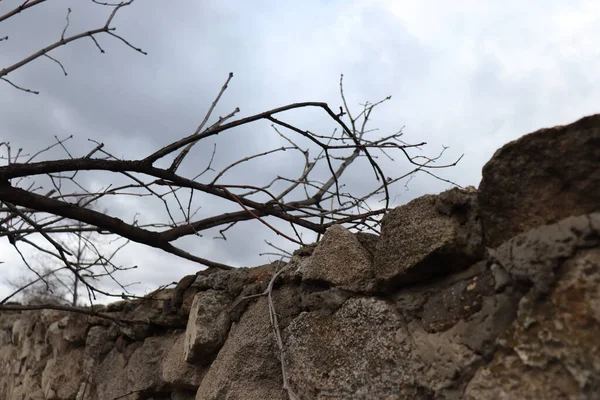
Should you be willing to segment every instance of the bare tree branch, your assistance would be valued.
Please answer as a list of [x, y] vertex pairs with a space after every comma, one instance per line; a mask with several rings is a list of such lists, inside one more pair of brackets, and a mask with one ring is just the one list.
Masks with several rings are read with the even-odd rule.
[[[70, 9], [67, 14], [67, 23], [63, 31], [59, 40], [47, 46], [11, 65], [0, 70], [0, 79], [4, 80], [16, 88], [30, 93], [39, 94], [39, 92], [23, 88], [11, 82], [6, 76], [17, 69], [21, 68], [40, 57], [45, 56], [50, 52], [57, 48], [86, 37], [90, 37], [95, 43], [103, 54], [104, 51], [97, 42], [94, 36], [103, 33], [105, 33], [121, 41], [134, 50], [142, 54], [146, 54], [143, 50], [132, 45], [122, 37], [114, 33], [115, 28], [111, 27], [110, 25], [116, 14], [120, 9], [133, 3], [134, 0], [119, 3], [115, 5], [104, 26], [84, 32], [79, 33], [65, 38], [64, 36], [70, 23], [69, 19]], [[0, 17], [0, 22], [9, 18], [27, 9], [46, 1], [44, 0], [27, 2]], [[59, 62], [51, 57], [54, 61]]]
[[[115, 157], [104, 143], [91, 140], [91, 148], [81, 153], [70, 150], [72, 135], [60, 140], [57, 135], [51, 144], [32, 154], [13, 150], [9, 142], [0, 142], [0, 238], [6, 238], [23, 260], [24, 265], [37, 273], [37, 282], [46, 280], [45, 274], [34, 270], [18, 244], [59, 261], [87, 290], [90, 303], [100, 294], [116, 296], [95, 286], [92, 280], [102, 277], [111, 278], [126, 293], [126, 288], [114, 275], [131, 267], [120, 267], [87, 235], [98, 234], [125, 239], [124, 247], [129, 241], [159, 249], [167, 253], [211, 267], [228, 269], [232, 267], [187, 251], [176, 240], [188, 237], [206, 240], [206, 232], [213, 228], [221, 240], [245, 221], [256, 220], [272, 232], [295, 244], [303, 244], [307, 231], [318, 238], [332, 225], [341, 224], [358, 231], [378, 232], [381, 215], [389, 209], [395, 185], [421, 171], [445, 182], [453, 183], [433, 172], [457, 164], [462, 156], [450, 163], [437, 163], [445, 150], [430, 158], [422, 150], [426, 142], [408, 143], [404, 141], [402, 128], [376, 138], [377, 130], [370, 127], [374, 111], [390, 100], [388, 96], [379, 101], [362, 103], [357, 113], [351, 109], [345, 97], [342, 74], [338, 83], [342, 105], [336, 113], [326, 102], [297, 102], [238, 119], [239, 108], [229, 109], [217, 117], [219, 104], [234, 76], [230, 72], [197, 127], [191, 134], [184, 133], [165, 146], [136, 159]], [[96, 38], [102, 34], [117, 39], [136, 52], [147, 54], [116, 33], [112, 23], [118, 11], [132, 4], [133, 0], [114, 3], [92, 0], [95, 4], [111, 8], [103, 26], [70, 35], [72, 11], [67, 9], [64, 26], [57, 41], [0, 70], [0, 78], [19, 90], [38, 93], [13, 83], [6, 76], [41, 57], [51, 59], [67, 75], [66, 67], [50, 52], [82, 38], [90, 38], [99, 50], [105, 52]], [[240, 127], [247, 131], [256, 123], [270, 121], [273, 136], [282, 143], [256, 148], [218, 166], [217, 144], [207, 140], [218, 140], [224, 135], [234, 135]], [[118, 218], [108, 210], [100, 211], [86, 207], [93, 202], [106, 200], [109, 204], [116, 197], [156, 203], [164, 209], [162, 216], [148, 215], [136, 208], [134, 215]], [[326, 132], [314, 131], [290, 122], [289, 115], [307, 109], [317, 111], [328, 123]], [[286, 168], [271, 167], [251, 176], [251, 180], [237, 177], [236, 173], [260, 162], [270, 166], [285, 151]], [[46, 1], [33, 0], [25, 2], [0, 17], [0, 23]], [[196, 155], [199, 149], [204, 150], [201, 168], [184, 170], [183, 161]], [[51, 150], [64, 152], [64, 158], [36, 161]], [[351, 175], [353, 168], [368, 173], [369, 179], [361, 176], [359, 185]], [[79, 240], [73, 252], [64, 243], [69, 234]], [[91, 173], [103, 183], [93, 188], [84, 176]], [[77, 299], [80, 287], [59, 281]], [[404, 159], [410, 167], [404, 172], [396, 163]], [[89, 250], [93, 256], [86, 260], [80, 257], [83, 250]], [[169, 157], [173, 159], [167, 168], [160, 167]], [[283, 255], [284, 249], [266, 241]], [[194, 253], [203, 247], [193, 246]]]

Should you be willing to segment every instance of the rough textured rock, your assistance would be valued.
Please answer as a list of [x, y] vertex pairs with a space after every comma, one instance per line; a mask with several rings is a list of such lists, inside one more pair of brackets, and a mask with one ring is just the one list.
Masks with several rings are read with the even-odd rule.
[[497, 249], [489, 251], [491, 260], [515, 278], [532, 284], [535, 293], [546, 294], [556, 279], [555, 275], [556, 271], [561, 265], [561, 260], [567, 259], [580, 248], [587, 248], [598, 246], [600, 231], [600, 212], [576, 217], [570, 217], [551, 225], [547, 225], [518, 236], [505, 243]]
[[[595, 208], [587, 201], [595, 196], [584, 188], [598, 188], [596, 170], [582, 176], [597, 148], [582, 150], [583, 143], [595, 144], [597, 116], [569, 126], [541, 131], [506, 146], [497, 153], [486, 174], [500, 178], [502, 191], [483, 186], [487, 219], [482, 231], [476, 191], [454, 189], [435, 196], [424, 196], [385, 215], [381, 236], [350, 232], [338, 226], [329, 229], [321, 242], [296, 250], [288, 264], [282, 262], [230, 271], [208, 269], [184, 278], [173, 290], [156, 291], [142, 300], [120, 302], [99, 309], [110, 317], [136, 321], [115, 323], [97, 316], [71, 315], [57, 311], [26, 312], [4, 311], [0, 312], [0, 399], [100, 400], [122, 398], [130, 400], [287, 399], [296, 395], [298, 399], [429, 399], [457, 400], [550, 399], [596, 400], [600, 388], [600, 209], [577, 216], [561, 215]], [[545, 143], [569, 154], [571, 146], [583, 161], [561, 177], [573, 177], [572, 186], [548, 178], [549, 164], [540, 163], [539, 175], [529, 160], [557, 149], [539, 149]], [[538, 188], [507, 190], [522, 178]], [[288, 379], [290, 394], [283, 387], [282, 366]], [[483, 248], [483, 238], [499, 246]], [[281, 349], [274, 333], [281, 333]], [[515, 193], [527, 198], [518, 203]], [[277, 317], [277, 330], [270, 324]]]
[[556, 222], [564, 218], [588, 213], [599, 210], [600, 200], [600, 115], [592, 115], [569, 125], [539, 130], [507, 144], [497, 151], [489, 162], [484, 166], [478, 195], [481, 215], [489, 247], [496, 247], [509, 238], [544, 224]]
[[[502, 248], [511, 248], [516, 254], [514, 259], [504, 260], [510, 273], [516, 265], [522, 267], [515, 271], [519, 280], [528, 274], [535, 287], [519, 303], [518, 316], [509, 330], [501, 335], [498, 341], [499, 347], [492, 362], [478, 371], [465, 392], [465, 399], [496, 399], [500, 398], [539, 399], [595, 399], [600, 391], [600, 365], [599, 361], [600, 313], [600, 213], [576, 217], [572, 217], [550, 226], [545, 226], [517, 237], [503, 244]], [[540, 280], [540, 276], [556, 276], [556, 281], [551, 284], [545, 279]]]
[[[238, 323], [232, 325], [228, 339], [216, 358], [198, 390], [196, 400], [222, 399], [237, 400], [287, 399], [287, 395], [282, 389], [282, 381], [281, 368], [276, 345], [270, 323], [266, 298], [262, 297], [255, 303], [250, 305]], [[281, 322], [287, 315], [299, 312], [296, 299], [291, 290], [282, 290], [277, 293], [275, 301]]]
[[286, 328], [287, 344], [286, 361], [293, 386], [297, 394], [304, 399], [345, 398], [363, 399], [368, 398], [376, 399], [395, 394], [400, 397], [415, 398], [426, 398], [413, 383], [410, 375], [398, 368], [398, 363], [410, 356], [410, 350], [407, 344], [397, 343], [396, 334], [401, 325], [401, 319], [390, 304], [373, 298], [355, 298], [347, 301], [333, 316], [324, 318], [315, 313], [302, 313]]
[[[299, 271], [305, 281], [319, 281], [344, 289], [360, 292], [372, 291], [375, 286], [375, 281], [372, 266], [373, 256], [362, 244], [358, 237], [340, 225], [334, 225], [329, 228], [314, 250], [308, 262], [303, 264]], [[369, 237], [364, 237], [363, 241], [368, 243]]]
[[308, 286], [304, 286], [300, 292], [300, 305], [303, 311], [313, 311], [325, 316], [330, 315], [341, 307], [346, 300], [352, 296], [352, 292], [340, 289], [335, 287], [324, 290], [318, 290], [318, 288]]
[[195, 390], [200, 384], [206, 372], [206, 368], [187, 363], [184, 350], [185, 334], [179, 334], [174, 340], [171, 348], [165, 351], [165, 356], [162, 363], [161, 376], [161, 380], [173, 387], [190, 390]]
[[[145, 391], [152, 392], [160, 381], [160, 363], [163, 356], [164, 345], [162, 337], [150, 337], [141, 342], [134, 342], [124, 348], [124, 352], [120, 352], [115, 348], [110, 351], [102, 361], [96, 366], [91, 393], [98, 398], [115, 398], [130, 392], [138, 393]], [[144, 368], [139, 367], [144, 364]]]
[[486, 266], [486, 261], [483, 261], [472, 267], [473, 271], [477, 274], [465, 276], [465, 278], [453, 283], [447, 289], [443, 289], [441, 284], [438, 292], [428, 296], [427, 301], [423, 304], [421, 317], [424, 329], [429, 332], [437, 332], [444, 331], [453, 326], [461, 320], [469, 317], [481, 309], [486, 295], [493, 294], [493, 277], [488, 273], [483, 273]]
[[72, 372], [83, 369], [84, 360], [83, 355], [84, 352], [82, 348], [76, 348], [49, 360], [42, 373], [42, 389], [46, 399], [68, 399], [75, 398], [82, 382], [81, 377]]
[[374, 265], [375, 275], [380, 282], [405, 283], [427, 280], [433, 276], [447, 274], [462, 269], [483, 256], [483, 242], [480, 222], [477, 214], [476, 195], [468, 191], [462, 191], [456, 188], [436, 196], [430, 195], [423, 196], [393, 210], [383, 217], [381, 237], [378, 244]]
[[[110, 399], [132, 392], [127, 399], [145, 399], [158, 394], [176, 394], [181, 399], [193, 399], [205, 371], [201, 366], [187, 364], [183, 356], [183, 332], [175, 330], [170, 334], [157, 335], [136, 341], [121, 333], [120, 329], [113, 326], [96, 325], [99, 319], [80, 315], [67, 315], [61, 312], [44, 312], [38, 313], [3, 312], [0, 316], [0, 329], [5, 342], [0, 348], [0, 399], [56, 399], [60, 400], [85, 399]], [[84, 341], [72, 332], [84, 333]]]
[[[521, 293], [511, 289], [498, 294], [495, 290], [492, 275], [482, 262], [460, 275], [449, 278], [435, 285], [426, 285], [403, 290], [389, 300], [369, 297], [350, 298], [333, 314], [324, 317], [320, 312], [301, 313], [286, 329], [286, 357], [293, 386], [300, 398], [312, 399], [317, 398], [379, 399], [396, 398], [457, 398], [461, 388], [465, 386], [474, 370], [493, 354], [493, 343], [496, 337], [510, 325], [516, 313], [516, 305]], [[449, 299], [449, 308], [439, 307], [441, 299]]]
[[186, 361], [191, 362], [201, 362], [206, 364], [212, 361], [214, 355], [221, 347], [226, 340], [230, 325], [228, 310], [231, 303], [231, 299], [227, 293], [210, 289], [196, 295], [192, 304], [188, 325], [186, 329], [184, 347], [184, 356]]

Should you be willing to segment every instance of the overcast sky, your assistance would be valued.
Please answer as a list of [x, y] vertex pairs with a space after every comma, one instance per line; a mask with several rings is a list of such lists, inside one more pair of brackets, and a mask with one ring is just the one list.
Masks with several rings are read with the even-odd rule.
[[[339, 76], [343, 72], [350, 107], [392, 95], [392, 99], [377, 110], [372, 121], [384, 136], [404, 126], [404, 141], [427, 142], [430, 155], [447, 145], [446, 161], [466, 154], [457, 167], [443, 171], [440, 175], [463, 186], [480, 184], [482, 166], [501, 145], [540, 128], [566, 124], [600, 111], [600, 46], [600, 1], [519, 0], [493, 1], [307, 0], [301, 1], [177, 1], [139, 0], [119, 12], [114, 22], [118, 33], [149, 54], [144, 56], [107, 36], [97, 37], [106, 54], [101, 54], [91, 40], [82, 40], [51, 53], [67, 69], [68, 77], [50, 59], [42, 58], [7, 76], [16, 84], [39, 91], [39, 96], [21, 92], [0, 81], [0, 140], [33, 152], [71, 134], [70, 150], [81, 156], [92, 147], [87, 138], [101, 141], [117, 156], [131, 159], [140, 157], [194, 131], [230, 71], [235, 75], [216, 113], [221, 116], [240, 106], [240, 118], [290, 103], [305, 101], [323, 101], [339, 109]], [[9, 36], [9, 40], [0, 42], [2, 69], [60, 38], [69, 6], [72, 10], [68, 34], [101, 26], [110, 10], [86, 0], [50, 0], [0, 24], [0, 37]], [[270, 249], [262, 241], [266, 239], [295, 249], [255, 223], [232, 232], [227, 242], [196, 238], [185, 241], [186, 248], [199, 256], [235, 265], [252, 266], [271, 261], [257, 254]], [[139, 265], [139, 270], [123, 277], [123, 282], [143, 282], [134, 288], [139, 294], [199, 270], [199, 266], [153, 250], [133, 245], [121, 254], [122, 265]], [[242, 128], [217, 141], [217, 159], [223, 168], [229, 154], [281, 145], [265, 123]], [[393, 194], [397, 206], [426, 193], [437, 193], [452, 186], [422, 174], [410, 182], [408, 191], [400, 184]], [[116, 216], [134, 210], [147, 219], [162, 218], [160, 206], [137, 199], [126, 199], [112, 204]], [[262, 164], [252, 164], [230, 178], [240, 183], [265, 173], [293, 168], [283, 156]], [[22, 269], [17, 255], [5, 241], [0, 243], [1, 276], [14, 277]], [[319, 115], [300, 112], [288, 118], [307, 129], [329, 129]], [[201, 171], [214, 142], [207, 143], [186, 166], [187, 171]], [[21, 4], [23, 0], [5, 0], [0, 3], [0, 15]], [[370, 171], [353, 171], [354, 184], [374, 177]], [[208, 199], [203, 209], [207, 213], [219, 211], [219, 203]], [[396, 171], [407, 171], [410, 167], [398, 157]], [[9, 289], [0, 281], [0, 299]]]

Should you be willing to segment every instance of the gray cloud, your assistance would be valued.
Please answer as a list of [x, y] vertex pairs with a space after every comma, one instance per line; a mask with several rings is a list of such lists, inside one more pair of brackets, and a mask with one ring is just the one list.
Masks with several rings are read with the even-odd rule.
[[[428, 141], [428, 154], [438, 153], [443, 145], [449, 146], [446, 161], [465, 153], [462, 163], [441, 175], [462, 185], [478, 185], [481, 168], [499, 146], [537, 128], [567, 123], [598, 110], [599, 101], [597, 68], [600, 56], [593, 38], [600, 36], [599, 6], [592, 2], [507, 2], [497, 6], [482, 2], [334, 1], [273, 2], [215, 1], [170, 3], [156, 0], [146, 0], [121, 11], [115, 20], [117, 32], [149, 53], [146, 57], [105, 36], [98, 39], [107, 54], [100, 54], [90, 39], [57, 50], [53, 55], [62, 62], [70, 75], [63, 77], [60, 68], [49, 59], [40, 59], [9, 76], [15, 83], [41, 91], [36, 97], [4, 85], [0, 93], [1, 141], [7, 140], [32, 152], [53, 142], [53, 136], [75, 136], [69, 147], [79, 156], [92, 147], [87, 138], [102, 141], [116, 155], [135, 159], [194, 131], [230, 71], [236, 74], [215, 115], [225, 115], [239, 105], [241, 117], [298, 101], [326, 101], [336, 109], [340, 104], [338, 89], [339, 73], [345, 73], [345, 89], [350, 105], [394, 95], [374, 116], [373, 125], [384, 135], [405, 126], [405, 139], [410, 142]], [[64, 25], [67, 7], [72, 7], [70, 32], [103, 24], [107, 10], [86, 1], [48, 2], [0, 25], [0, 35], [10, 35], [10, 40], [1, 43], [0, 61], [4, 67], [58, 38]], [[268, 249], [262, 239], [285, 243], [255, 221], [230, 233], [228, 242], [212, 240], [213, 231], [204, 238], [187, 238], [182, 245], [197, 255], [243, 266], [269, 261], [256, 255]], [[145, 282], [138, 290], [175, 280], [198, 267], [153, 250], [133, 246], [122, 255], [123, 264], [138, 263], [140, 268], [126, 279]], [[216, 167], [222, 168], [241, 154], [283, 144], [265, 122], [224, 133], [218, 140]], [[287, 152], [264, 161], [250, 163], [226, 178], [247, 182], [270, 173], [291, 174], [295, 169]], [[398, 205], [422, 194], [438, 192], [450, 186], [422, 174], [411, 181], [407, 192], [401, 184], [393, 194]], [[112, 213], [123, 217], [138, 212], [145, 218], [165, 216], [158, 204], [133, 198], [109, 204]], [[289, 120], [309, 129], [326, 133], [334, 127], [319, 113], [303, 110], [289, 115]], [[214, 141], [207, 141], [183, 167], [187, 174], [204, 168]], [[355, 167], [347, 178], [348, 186], [362, 188], [374, 176], [368, 168]], [[6, 274], [14, 274], [18, 261], [7, 243], [0, 243]], [[202, 198], [198, 202], [206, 216], [224, 207], [216, 199]], [[107, 175], [86, 174], [87, 183], [116, 179]], [[399, 158], [396, 165], [387, 165], [396, 173], [409, 170], [408, 164]], [[2, 11], [18, 5], [18, 1], [0, 2]], [[7, 291], [0, 286], [0, 296]]]

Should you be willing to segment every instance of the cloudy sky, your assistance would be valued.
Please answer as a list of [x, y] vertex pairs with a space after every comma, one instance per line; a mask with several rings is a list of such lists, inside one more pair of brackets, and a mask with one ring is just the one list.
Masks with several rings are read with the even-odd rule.
[[[404, 141], [427, 142], [430, 155], [447, 146], [446, 161], [465, 155], [457, 167], [442, 171], [441, 176], [462, 185], [479, 185], [481, 168], [499, 146], [539, 128], [565, 124], [600, 111], [600, 49], [596, 42], [600, 34], [600, 1], [472, 1], [332, 0], [280, 1], [177, 1], [139, 0], [119, 12], [114, 21], [118, 33], [149, 54], [144, 57], [109, 36], [97, 37], [106, 53], [101, 55], [91, 40], [81, 40], [52, 53], [68, 71], [66, 78], [57, 64], [44, 57], [7, 76], [16, 84], [39, 91], [39, 95], [23, 93], [0, 81], [0, 140], [33, 152], [71, 134], [70, 150], [81, 156], [94, 146], [87, 139], [101, 140], [114, 155], [131, 159], [140, 157], [194, 131], [230, 71], [235, 75], [215, 114], [223, 116], [239, 105], [242, 117], [290, 103], [305, 101], [324, 101], [339, 109], [339, 77], [343, 72], [347, 97], [351, 108], [392, 95], [392, 99], [378, 109], [372, 120], [383, 136], [404, 127]], [[102, 26], [110, 10], [86, 0], [50, 0], [0, 24], [1, 50], [2, 69], [60, 38], [69, 6], [72, 10], [68, 34]], [[257, 254], [269, 250], [264, 239], [293, 248], [257, 224], [248, 224], [231, 233], [227, 242], [196, 238], [185, 241], [185, 247], [197, 255], [229, 264], [251, 266], [271, 261]], [[120, 254], [122, 265], [139, 265], [139, 270], [123, 277], [123, 282], [142, 282], [133, 289], [141, 293], [196, 271], [198, 266], [141, 246], [132, 246]], [[218, 166], [225, 166], [229, 156], [244, 150], [256, 151], [282, 145], [265, 123], [239, 129], [216, 141]], [[426, 193], [437, 193], [451, 186], [422, 174], [411, 181], [407, 190], [400, 184], [393, 194], [397, 206]], [[282, 156], [238, 170], [231, 180], [243, 183], [268, 172], [292, 170], [291, 161]], [[158, 205], [135, 198], [112, 202], [114, 215], [138, 213], [149, 220], [163, 218]], [[7, 243], [0, 242], [1, 276], [14, 278], [22, 269], [17, 255]], [[330, 129], [315, 113], [299, 112], [287, 117], [307, 130]], [[205, 143], [185, 169], [190, 172], [202, 170], [215, 142]], [[373, 178], [370, 171], [353, 170], [353, 185]], [[0, 15], [21, 4], [23, 0], [5, 0], [0, 3]], [[220, 204], [208, 199], [203, 212], [218, 212]], [[407, 171], [410, 167], [398, 157], [396, 171]], [[10, 290], [0, 281], [0, 298]], [[88, 178], [94, 186], [95, 175]]]

